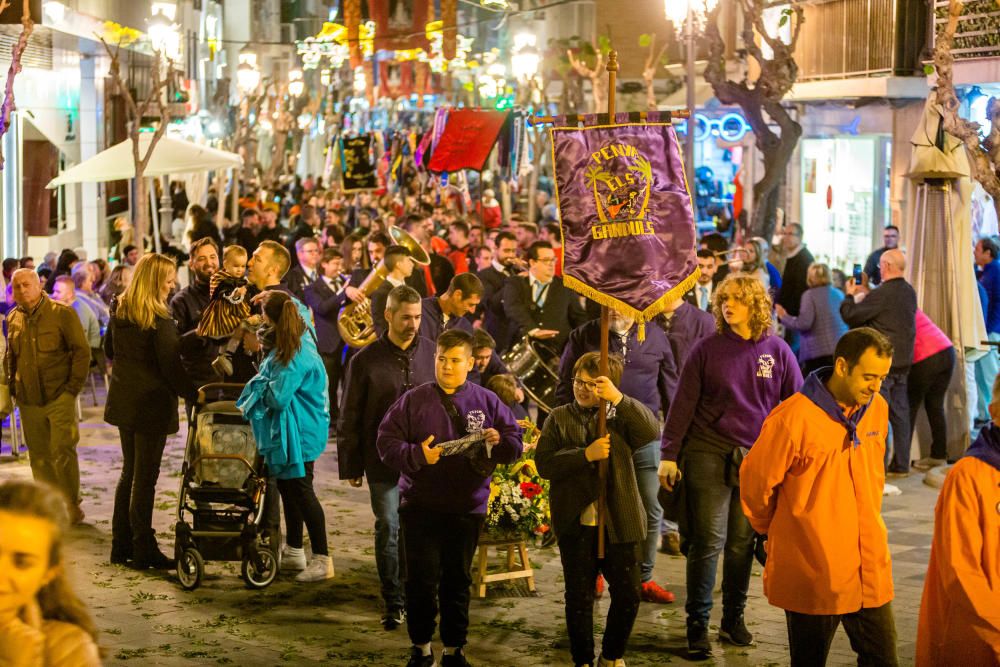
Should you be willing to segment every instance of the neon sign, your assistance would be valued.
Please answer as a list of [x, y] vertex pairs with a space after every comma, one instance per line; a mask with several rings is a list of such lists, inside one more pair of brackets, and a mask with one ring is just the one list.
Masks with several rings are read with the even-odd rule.
[[[730, 112], [719, 118], [711, 118], [701, 113], [695, 113], [695, 138], [698, 142], [712, 137], [716, 137], [727, 142], [738, 142], [752, 129], [741, 114], [734, 112]], [[687, 135], [687, 120], [675, 123], [676, 133]]]

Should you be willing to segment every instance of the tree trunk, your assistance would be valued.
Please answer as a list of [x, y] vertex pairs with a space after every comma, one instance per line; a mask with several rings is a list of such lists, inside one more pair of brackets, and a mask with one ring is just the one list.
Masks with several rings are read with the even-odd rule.
[[149, 224], [149, 214], [148, 187], [144, 177], [144, 165], [135, 164], [135, 209], [133, 217], [133, 242], [141, 256], [145, 253], [145, 241]]

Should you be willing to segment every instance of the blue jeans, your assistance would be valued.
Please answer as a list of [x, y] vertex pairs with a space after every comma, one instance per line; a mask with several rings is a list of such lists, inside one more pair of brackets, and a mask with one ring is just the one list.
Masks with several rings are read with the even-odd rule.
[[375, 518], [375, 556], [377, 569], [381, 585], [381, 592], [387, 611], [396, 611], [404, 609], [404, 595], [400, 580], [399, 523], [399, 491], [396, 483], [369, 481], [369, 486], [371, 505]]
[[657, 497], [660, 486], [657, 474], [660, 457], [660, 441], [656, 440], [633, 451], [633, 460], [639, 492], [646, 511], [647, 523], [647, 535], [644, 543], [640, 545], [641, 564], [641, 583], [652, 581], [663, 512]]
[[[978, 390], [978, 403], [976, 415], [980, 420], [990, 420], [988, 406], [991, 401], [993, 383], [1000, 369], [1000, 356], [996, 347], [990, 346], [986, 354], [975, 362], [976, 382]], [[988, 341], [1000, 341], [1000, 333], [988, 333]]]
[[724, 552], [722, 593], [723, 592], [723, 619], [734, 619], [742, 614], [745, 607], [753, 559], [754, 532], [743, 512], [738, 487], [728, 487], [725, 482], [727, 454], [694, 451], [683, 453], [683, 475], [686, 491], [689, 548], [686, 565], [687, 593], [686, 609], [688, 624], [699, 622], [707, 626], [713, 603], [712, 594], [715, 583], [719, 554]]

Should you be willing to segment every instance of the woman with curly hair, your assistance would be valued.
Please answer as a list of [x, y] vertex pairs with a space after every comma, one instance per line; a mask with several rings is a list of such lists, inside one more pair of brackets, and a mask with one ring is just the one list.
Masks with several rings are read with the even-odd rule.
[[10, 481], [0, 485], [0, 657], [0, 663], [14, 665], [47, 665], [69, 667], [95, 667], [102, 663], [96, 642], [97, 630], [87, 609], [70, 587], [64, 567], [63, 537], [69, 526], [69, 517], [62, 493], [47, 484], [29, 481]]
[[748, 275], [730, 275], [718, 287], [713, 296], [713, 312], [718, 333], [695, 344], [683, 368], [663, 433], [659, 477], [664, 487], [670, 490], [682, 476], [685, 480], [685, 504], [680, 530], [688, 545], [686, 572], [688, 594], [686, 603], [688, 650], [693, 659], [709, 655], [708, 625], [719, 555], [723, 553], [723, 615], [719, 638], [744, 647], [754, 641], [743, 620], [756, 536], [745, 516], [740, 503], [739, 468], [742, 459], [757, 438], [765, 417], [783, 400], [797, 391], [803, 380], [794, 354], [781, 338], [772, 334], [771, 301], [759, 279]]

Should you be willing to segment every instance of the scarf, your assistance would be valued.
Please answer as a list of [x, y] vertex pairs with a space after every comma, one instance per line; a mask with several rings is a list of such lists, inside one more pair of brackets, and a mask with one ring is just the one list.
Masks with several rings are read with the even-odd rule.
[[857, 432], [858, 425], [869, 407], [870, 402], [855, 410], [851, 417], [846, 417], [843, 410], [826, 386], [826, 382], [831, 376], [833, 372], [832, 366], [816, 370], [807, 377], [800, 391], [804, 395], [828, 415], [845, 427], [854, 447], [861, 445]]

